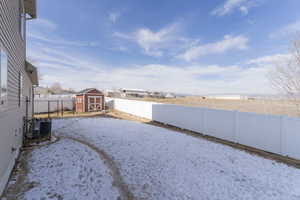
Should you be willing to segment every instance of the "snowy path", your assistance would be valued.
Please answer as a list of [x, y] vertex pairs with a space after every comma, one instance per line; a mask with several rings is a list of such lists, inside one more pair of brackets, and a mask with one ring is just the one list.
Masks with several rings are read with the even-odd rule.
[[94, 199], [92, 200], [117, 199], [119, 196], [118, 188], [113, 186], [113, 179], [110, 175], [110, 171], [106, 165], [96, 152], [91, 149], [84, 144], [68, 139], [62, 139], [56, 143], [36, 149], [29, 154], [29, 171], [26, 182], [35, 185], [32, 189], [25, 193], [24, 199], [33, 200], [47, 199], [68, 200], [77, 200]]
[[[121, 120], [102, 118], [92, 118], [90, 119], [71, 119], [54, 121], [54, 130], [58, 136], [74, 138], [93, 146], [107, 155], [111, 159], [123, 182], [133, 196], [126, 199], [152, 199], [159, 200], [176, 199], [239, 200], [248, 199], [263, 200], [267, 199], [282, 200], [300, 200], [300, 170], [237, 150], [227, 146], [192, 137], [162, 128], [144, 124]], [[114, 199], [115, 187], [110, 187], [104, 194], [112, 194], [106, 199]], [[87, 200], [96, 198], [83, 198], [79, 196], [73, 199]], [[92, 168], [93, 163], [83, 163]], [[106, 164], [102, 168], [107, 169]]]
[[[110, 172], [111, 177], [112, 175], [113, 180], [113, 184], [118, 190], [121, 198], [125, 200], [129, 199], [133, 199], [133, 196], [129, 190], [126, 183], [125, 184], [118, 168], [108, 154], [95, 146], [83, 140], [81, 140], [77, 138], [69, 136], [60, 136], [60, 139], [66, 139], [74, 141], [82, 144], [89, 148], [98, 154], [100, 158], [104, 161], [105, 165], [109, 168]], [[89, 164], [86, 165], [89, 166]]]

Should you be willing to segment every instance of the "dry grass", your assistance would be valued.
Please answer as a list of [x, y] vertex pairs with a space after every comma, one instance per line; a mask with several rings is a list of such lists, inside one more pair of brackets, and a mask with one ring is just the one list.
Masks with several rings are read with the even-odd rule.
[[[78, 113], [70, 111], [64, 111], [62, 115], [61, 111], [60, 113], [54, 112], [56, 113], [51, 113], [49, 114], [50, 118], [54, 118], [52, 119], [58, 118], [62, 118], [79, 117], [94, 117], [101, 116], [106, 113], [106, 111], [98, 112], [92, 112]], [[34, 117], [37, 118], [48, 118], [48, 114], [46, 113], [44, 114], [35, 114]]]
[[202, 107], [215, 109], [230, 110], [235, 110], [243, 112], [251, 112], [263, 114], [284, 115], [292, 117], [300, 117], [300, 102], [295, 101], [281, 100], [232, 100], [210, 99], [203, 99], [200, 97], [189, 96], [187, 97], [182, 97], [170, 99], [143, 98], [136, 98], [133, 100], [148, 101], [172, 104], [182, 105], [189, 106]]

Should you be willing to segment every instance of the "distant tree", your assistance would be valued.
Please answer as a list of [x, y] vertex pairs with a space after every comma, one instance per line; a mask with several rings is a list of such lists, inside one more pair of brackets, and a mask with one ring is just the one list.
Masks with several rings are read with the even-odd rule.
[[293, 44], [291, 50], [291, 58], [284, 61], [280, 63], [276, 63], [275, 69], [271, 72], [269, 78], [271, 82], [272, 86], [280, 92], [284, 93], [291, 97], [295, 98], [299, 98], [300, 96], [300, 35], [298, 35], [298, 36], [293, 42]]
[[57, 83], [53, 83], [50, 88], [51, 91], [56, 94], [63, 92], [63, 88], [62, 88], [60, 83], [56, 82]]
[[64, 90], [69, 93], [76, 93], [76, 92], [73, 88], [69, 88], [69, 89]]
[[269, 78], [273, 87], [278, 90], [278, 91], [287, 95], [294, 100], [296, 107], [298, 116], [300, 116], [300, 100], [299, 102], [300, 94], [300, 33], [292, 43], [291, 53], [291, 57], [288, 59], [280, 63], [277, 63], [274, 70], [272, 71], [271, 72]]

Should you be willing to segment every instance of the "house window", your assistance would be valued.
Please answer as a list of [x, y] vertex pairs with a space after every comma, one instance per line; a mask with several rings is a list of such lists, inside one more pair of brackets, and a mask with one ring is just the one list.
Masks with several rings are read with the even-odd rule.
[[20, 34], [23, 40], [25, 39], [26, 35], [26, 16], [24, 4], [24, 0], [19, 0], [19, 16], [20, 14], [19, 22], [19, 26]]
[[7, 82], [7, 78], [8, 72], [7, 74], [8, 68], [8, 59], [7, 54], [4, 50], [4, 49], [0, 47], [0, 107], [7, 105], [7, 99], [8, 93]]
[[19, 73], [19, 78], [18, 93], [18, 106], [20, 107], [22, 106], [23, 92], [23, 77], [21, 71]]

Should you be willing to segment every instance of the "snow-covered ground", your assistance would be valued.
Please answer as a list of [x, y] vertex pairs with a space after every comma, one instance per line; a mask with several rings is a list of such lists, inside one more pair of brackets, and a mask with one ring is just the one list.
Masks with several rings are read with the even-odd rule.
[[300, 199], [300, 170], [226, 146], [165, 129], [145, 124], [121, 120], [101, 118], [92, 118], [90, 119], [80, 119], [60, 120], [54, 121], [54, 129], [56, 133], [61, 136], [70, 136], [87, 142], [106, 152], [117, 165], [121, 175], [136, 199], [153, 199], [157, 200], [176, 199], [191, 199], [230, 200], [255, 199], [263, 200], [265, 199], [280, 200], [284, 199], [289, 200]]
[[229, 147], [162, 128], [144, 124], [122, 120], [103, 118], [84, 118], [79, 119], [54, 120], [53, 128], [56, 135], [63, 138], [58, 142], [47, 147], [37, 149], [33, 152], [29, 161], [30, 165], [29, 181], [39, 183], [39, 185], [26, 193], [25, 199], [46, 199], [59, 199], [58, 196], [68, 200], [129, 199], [177, 200], [193, 199], [199, 200], [300, 200], [300, 170]]
[[109, 173], [109, 170], [100, 158], [97, 153], [85, 145], [68, 139], [62, 139], [56, 143], [34, 150], [29, 156], [29, 171], [27, 179], [27, 182], [34, 183], [35, 187], [27, 192], [26, 191], [24, 199], [29, 200], [51, 199], [64, 200], [92, 200], [116, 199], [119, 195], [118, 190], [112, 184], [113, 180]]

